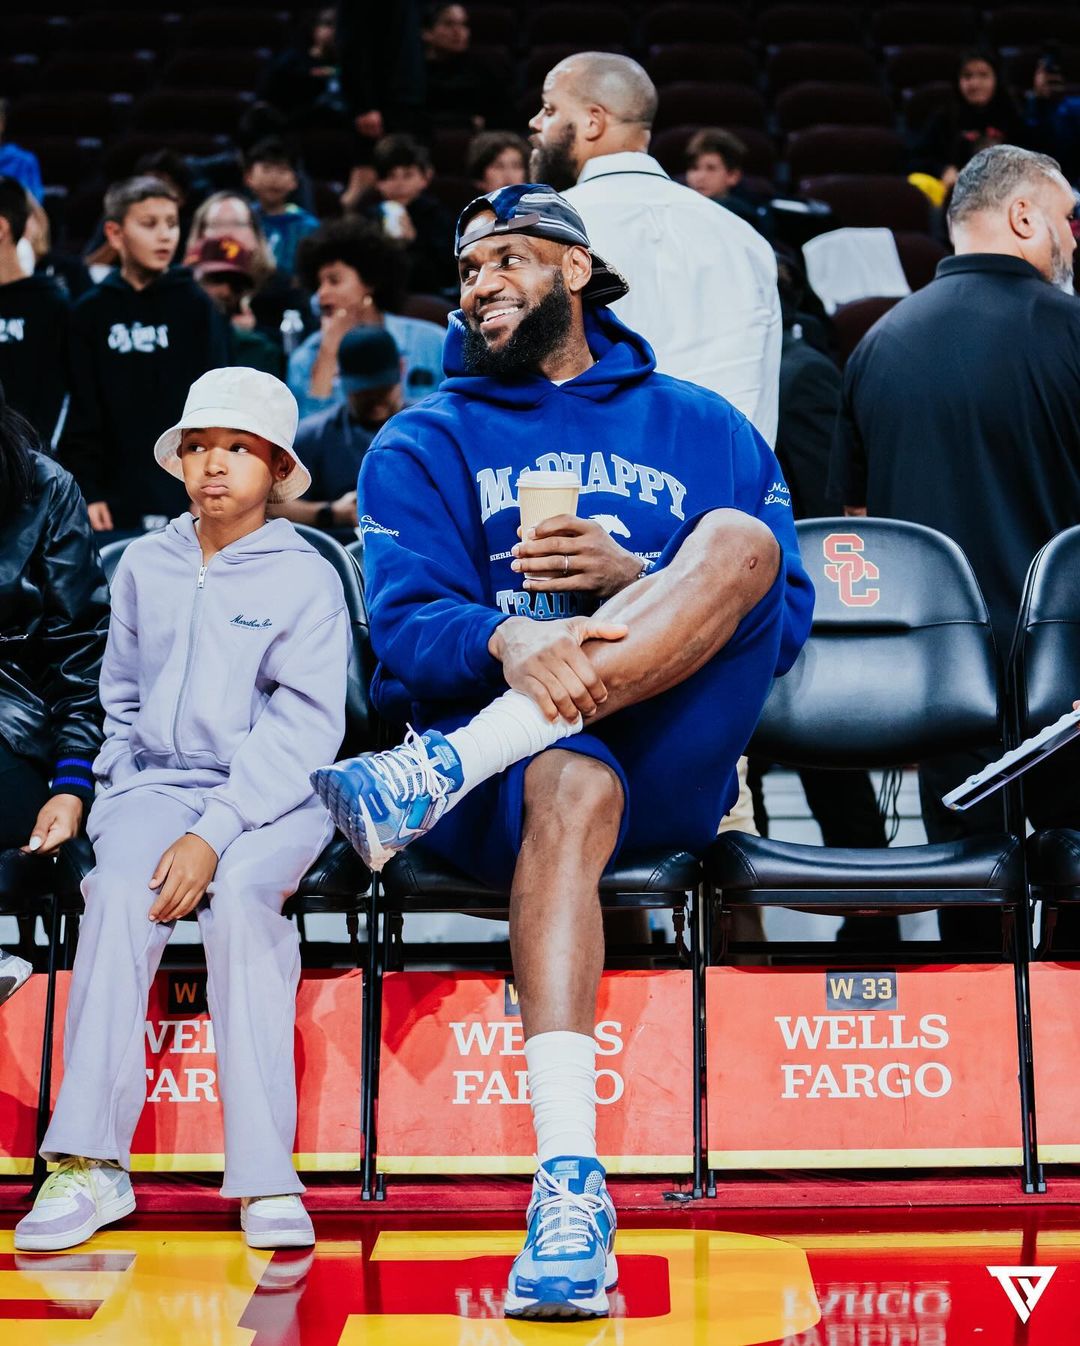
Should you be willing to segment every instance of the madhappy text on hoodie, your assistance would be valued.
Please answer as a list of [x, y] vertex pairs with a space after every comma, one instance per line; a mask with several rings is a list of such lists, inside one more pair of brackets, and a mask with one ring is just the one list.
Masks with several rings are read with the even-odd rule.
[[583, 485], [577, 513], [596, 522], [642, 560], [656, 560], [678, 531], [708, 511], [731, 507], [760, 519], [771, 528], [783, 549], [784, 628], [777, 673], [791, 665], [809, 630], [814, 591], [800, 561], [787, 489], [774, 455], [744, 416], [722, 398], [695, 385], [657, 374], [650, 346], [606, 309], [586, 310], [587, 337], [596, 363], [577, 377], [558, 386], [538, 374], [500, 380], [466, 373], [462, 362], [463, 318], [452, 316], [443, 358], [448, 378], [438, 392], [392, 419], [374, 439], [360, 471], [359, 494], [372, 639], [379, 662], [373, 689], [378, 704], [397, 713], [410, 700], [419, 723], [429, 723], [450, 704], [483, 701], [503, 684], [501, 667], [486, 649], [492, 632], [508, 615], [553, 620], [592, 610], [596, 601], [582, 593], [528, 593], [511, 565], [519, 518], [514, 484], [523, 467], [577, 470]]
[[137, 540], [126, 549], [112, 583], [112, 616], [100, 683], [107, 738], [94, 765], [95, 775], [113, 794], [144, 787], [180, 787], [207, 792], [204, 816], [195, 829], [219, 854], [241, 831], [268, 823], [311, 799], [309, 772], [335, 757], [343, 736], [349, 630], [341, 583], [330, 564], [283, 519], [274, 520], [217, 553], [204, 570], [195, 521], [188, 513], [177, 518], [162, 532]]

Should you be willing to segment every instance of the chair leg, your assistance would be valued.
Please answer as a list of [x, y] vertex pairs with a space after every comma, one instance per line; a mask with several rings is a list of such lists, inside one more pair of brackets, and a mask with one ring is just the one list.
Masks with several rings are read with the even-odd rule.
[[705, 977], [706, 955], [704, 940], [704, 910], [708, 903], [704, 884], [699, 884], [691, 899], [692, 905], [689, 917], [694, 1035], [693, 1040], [693, 1140], [694, 1146], [692, 1195], [696, 1198], [703, 1197], [705, 1186], [705, 1126], [707, 1082], [707, 1047], [705, 1027]]
[[1043, 1169], [1038, 1160], [1038, 1153], [1029, 970], [1031, 951], [1031, 934], [1030, 908], [1025, 894], [1017, 911], [1012, 936], [1017, 1031], [1023, 1158], [1023, 1188], [1026, 1194], [1041, 1194], [1047, 1191]]
[[47, 1165], [39, 1152], [49, 1123], [51, 1095], [51, 1073], [54, 1031], [56, 978], [61, 939], [61, 897], [55, 891], [50, 898], [48, 946], [47, 983], [42, 1052], [39, 1075], [39, 1088], [36, 1125], [36, 1146], [33, 1169], [31, 1194], [35, 1196], [47, 1176]]
[[368, 954], [363, 999], [364, 1010], [361, 1101], [363, 1146], [361, 1200], [368, 1201], [376, 1198], [376, 1178], [375, 1169], [377, 1138], [376, 1113], [381, 1034], [382, 980], [384, 961], [382, 930], [385, 922], [381, 909], [381, 884], [378, 874], [373, 874], [367, 913]]

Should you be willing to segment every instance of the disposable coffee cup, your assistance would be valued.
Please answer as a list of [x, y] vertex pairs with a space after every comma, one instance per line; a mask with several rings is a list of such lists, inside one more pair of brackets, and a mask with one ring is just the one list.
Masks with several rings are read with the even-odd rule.
[[[524, 469], [519, 475], [517, 484], [522, 540], [527, 540], [528, 531], [546, 520], [563, 514], [576, 515], [578, 497], [581, 487], [580, 478], [573, 471]], [[523, 578], [534, 580], [545, 579], [544, 575], [530, 575], [526, 573]]]

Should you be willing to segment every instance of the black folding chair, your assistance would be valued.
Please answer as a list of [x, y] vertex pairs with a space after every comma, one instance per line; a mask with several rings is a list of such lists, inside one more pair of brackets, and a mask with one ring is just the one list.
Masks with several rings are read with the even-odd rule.
[[[818, 595], [812, 635], [795, 666], [773, 689], [750, 748], [768, 760], [795, 768], [886, 768], [996, 744], [1003, 737], [998, 664], [986, 607], [969, 564], [957, 544], [931, 529], [889, 519], [813, 519], [797, 524], [802, 554]], [[828, 848], [731, 833], [719, 837], [706, 858], [705, 947], [712, 954], [712, 925], [719, 921], [719, 960], [732, 948], [763, 948], [802, 960], [851, 961], [855, 954], [834, 943], [737, 945], [729, 937], [732, 914], [738, 906], [787, 907], [837, 915], [899, 913], [951, 907], [990, 907], [1002, 915], [1003, 953], [1014, 966], [1024, 1190], [1045, 1191], [1037, 1156], [1028, 972], [1031, 933], [1022, 844], [1017, 835], [1004, 831], [948, 844], [880, 849]], [[912, 941], [903, 946], [904, 961], [957, 960], [937, 943]]]
[[[1080, 540], [1080, 526], [1062, 531], [1039, 551], [1028, 571], [1010, 661], [1011, 702], [1016, 740], [1027, 738], [1071, 708], [1072, 702], [1080, 696]], [[1050, 956], [1060, 908], [1080, 904], [1080, 816], [1073, 825], [1041, 829], [1028, 839], [1029, 878], [1034, 898], [1043, 902], [1040, 956]], [[1056, 770], [1080, 770], [1080, 748], [1070, 746], [1060, 751], [1064, 757], [1050, 758]]]

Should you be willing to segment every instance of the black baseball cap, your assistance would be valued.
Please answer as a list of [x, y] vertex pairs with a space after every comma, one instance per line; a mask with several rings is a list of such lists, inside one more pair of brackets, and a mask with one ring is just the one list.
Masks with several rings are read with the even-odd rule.
[[370, 326], [358, 326], [346, 333], [339, 346], [338, 361], [341, 384], [346, 394], [393, 386], [401, 381], [400, 352], [393, 337], [385, 328]]
[[[619, 271], [596, 253], [591, 247], [583, 220], [575, 208], [547, 184], [528, 183], [508, 186], [476, 198], [465, 207], [458, 218], [455, 235], [455, 257], [460, 257], [462, 251], [483, 238], [509, 234], [520, 234], [587, 248], [593, 259], [592, 275], [581, 296], [590, 303], [605, 305], [617, 301], [629, 292], [629, 284]], [[493, 212], [495, 220], [476, 220], [477, 216]]]

